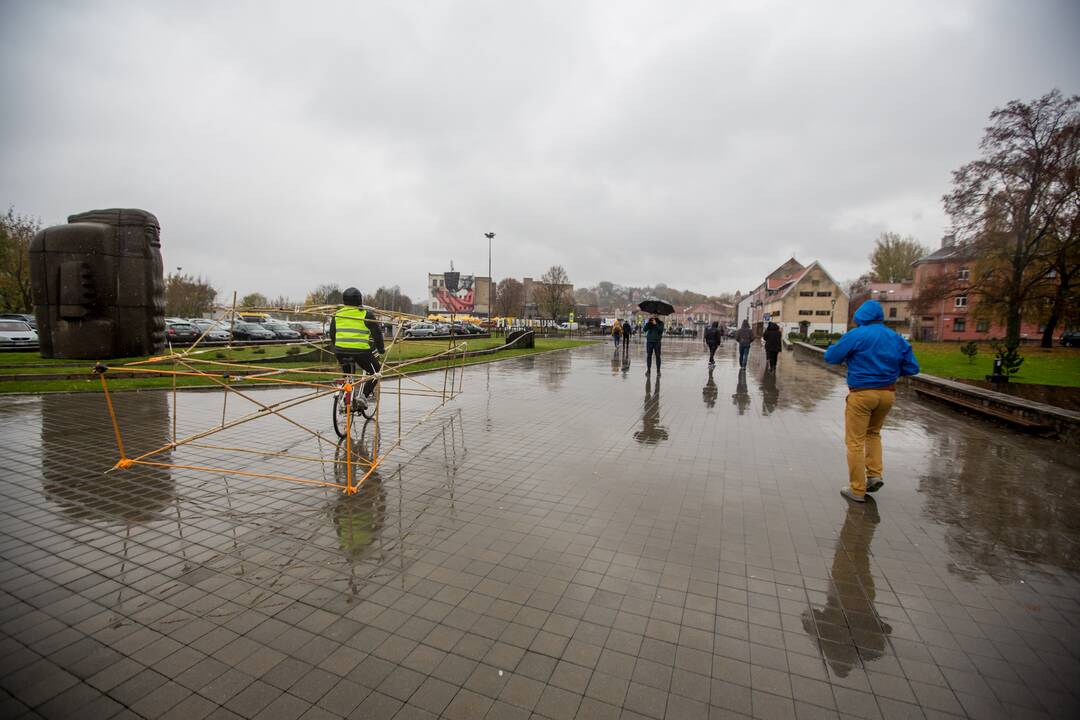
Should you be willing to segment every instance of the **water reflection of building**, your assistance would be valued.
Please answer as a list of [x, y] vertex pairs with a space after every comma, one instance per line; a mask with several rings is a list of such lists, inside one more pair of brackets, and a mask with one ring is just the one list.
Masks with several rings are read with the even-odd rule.
[[[932, 421], [924, 423], [931, 442], [927, 471], [919, 478], [918, 489], [927, 496], [924, 513], [945, 527], [944, 541], [952, 559], [949, 570], [972, 579], [983, 573], [1006, 574], [1017, 563], [1044, 563], [1074, 571], [1080, 569], [1080, 550], [1075, 540], [1080, 512], [1080, 500], [1077, 495], [1080, 464], [1073, 445], [1024, 437], [1024, 446], [1014, 445], [1010, 431], [993, 430], [977, 436], [961, 433], [956, 426], [945, 427]], [[1039, 443], [1040, 451], [1031, 452], [1030, 443]], [[1001, 432], [1000, 439], [990, 434]]]
[[549, 354], [545, 360], [542, 370], [541, 376], [544, 383], [552, 390], [558, 390], [562, 385], [571, 371], [572, 361], [572, 355], [568, 352], [555, 352]]
[[[89, 417], [75, 409], [70, 397], [63, 395], [42, 395], [41, 400], [41, 447], [43, 488], [46, 496], [58, 505], [65, 514], [79, 520], [101, 520], [125, 523], [143, 523], [164, 518], [163, 511], [176, 500], [176, 490], [170, 469], [140, 465], [107, 473], [120, 457], [103, 398], [99, 416]], [[167, 445], [171, 440], [169, 394], [161, 392], [114, 394], [113, 401], [124, 432], [123, 438], [127, 452], [132, 455]], [[155, 455], [154, 460], [164, 463], [171, 462], [172, 451], [167, 450]]]
[[874, 532], [880, 520], [876, 504], [872, 501], [860, 505], [850, 504], [835, 547], [833, 563], [826, 592], [826, 603], [823, 607], [806, 609], [802, 615], [803, 628], [820, 649], [826, 661], [839, 677], [846, 677], [854, 666], [880, 658], [884, 655], [892, 628], [879, 617], [875, 605], [876, 591], [869, 560]]
[[645, 392], [642, 421], [642, 429], [634, 433], [634, 439], [643, 444], [655, 444], [668, 439], [668, 430], [660, 424], [660, 379], [656, 379], [655, 394], [653, 392], [652, 377], [646, 379]]

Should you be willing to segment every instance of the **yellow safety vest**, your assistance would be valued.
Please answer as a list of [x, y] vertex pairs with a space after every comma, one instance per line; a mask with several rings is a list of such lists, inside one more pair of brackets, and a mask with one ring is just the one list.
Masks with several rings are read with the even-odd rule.
[[350, 351], [362, 351], [371, 349], [370, 340], [370, 332], [366, 325], [366, 310], [352, 306], [344, 306], [335, 313], [335, 349]]

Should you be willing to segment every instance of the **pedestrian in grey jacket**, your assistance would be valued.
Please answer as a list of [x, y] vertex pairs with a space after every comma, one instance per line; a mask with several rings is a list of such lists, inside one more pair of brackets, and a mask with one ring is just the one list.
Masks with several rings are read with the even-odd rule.
[[736, 333], [735, 338], [739, 346], [739, 366], [741, 370], [746, 368], [751, 346], [754, 340], [754, 335], [747, 320], [744, 319], [742, 325]]

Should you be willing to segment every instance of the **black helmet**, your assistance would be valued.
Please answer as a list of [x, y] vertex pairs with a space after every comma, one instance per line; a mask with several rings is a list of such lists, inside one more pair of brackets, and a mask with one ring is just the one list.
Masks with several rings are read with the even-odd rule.
[[356, 287], [348, 287], [343, 293], [342, 297], [344, 305], [355, 306], [362, 306], [362, 294]]

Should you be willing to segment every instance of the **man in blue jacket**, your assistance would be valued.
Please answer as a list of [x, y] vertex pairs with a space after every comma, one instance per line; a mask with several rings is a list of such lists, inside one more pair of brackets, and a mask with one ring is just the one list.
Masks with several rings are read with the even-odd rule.
[[880, 432], [885, 419], [895, 400], [895, 383], [899, 377], [918, 374], [919, 368], [909, 343], [883, 324], [884, 315], [880, 304], [873, 299], [860, 305], [854, 316], [857, 327], [847, 333], [825, 351], [825, 360], [833, 365], [846, 362], [849, 393], [846, 400], [845, 421], [845, 438], [849, 471], [849, 486], [840, 491], [843, 496], [854, 502], [865, 502], [867, 492], [877, 492], [883, 485], [883, 464]]

